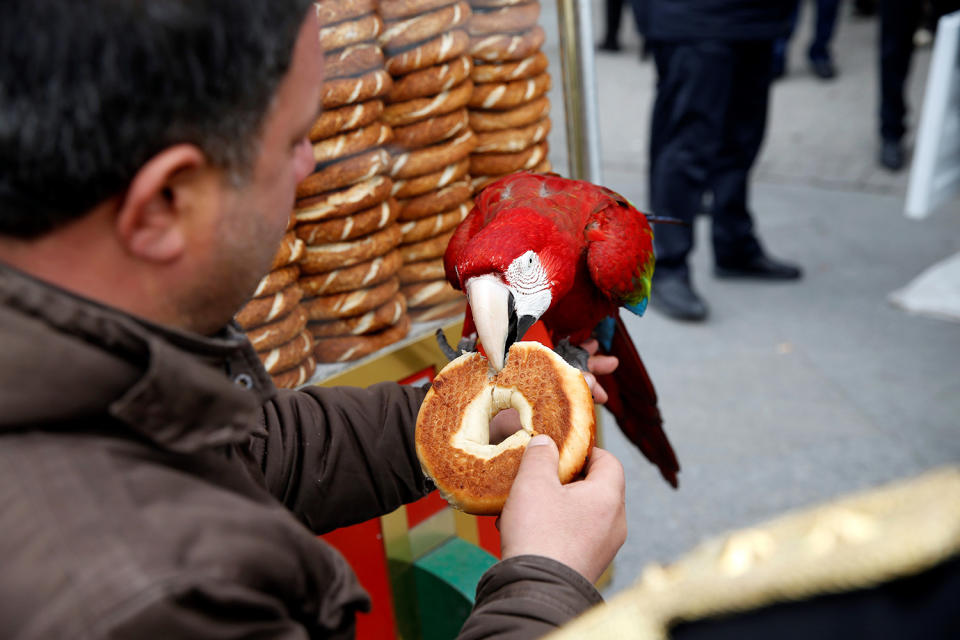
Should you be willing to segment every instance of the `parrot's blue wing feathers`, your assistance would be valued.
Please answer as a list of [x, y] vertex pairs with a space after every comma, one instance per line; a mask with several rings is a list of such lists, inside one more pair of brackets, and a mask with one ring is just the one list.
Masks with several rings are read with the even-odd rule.
[[624, 309], [625, 308], [638, 316], [642, 316], [647, 308], [649, 298], [644, 297], [639, 303], [633, 304], [624, 305]]
[[593, 333], [600, 345], [602, 349], [608, 352], [611, 350], [615, 329], [615, 318], [612, 316], [608, 316], [601, 321], [595, 328]]

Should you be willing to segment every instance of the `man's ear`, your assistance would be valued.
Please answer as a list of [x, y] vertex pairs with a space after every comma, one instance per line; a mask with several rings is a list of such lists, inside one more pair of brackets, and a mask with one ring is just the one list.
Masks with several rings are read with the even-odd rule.
[[209, 164], [203, 152], [196, 146], [189, 144], [179, 144], [165, 149], [154, 156], [140, 168], [121, 198], [116, 214], [115, 229], [125, 250], [136, 257], [153, 262], [169, 262], [178, 259], [185, 250], [191, 213], [197, 211], [198, 198], [202, 199], [204, 194], [200, 193], [207, 183]]

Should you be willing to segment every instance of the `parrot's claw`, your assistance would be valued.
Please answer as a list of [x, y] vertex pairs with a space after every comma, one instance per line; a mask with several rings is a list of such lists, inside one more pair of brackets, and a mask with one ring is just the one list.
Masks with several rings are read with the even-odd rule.
[[460, 339], [458, 343], [458, 349], [459, 353], [464, 353], [477, 351], [477, 338], [475, 333], [471, 336], [465, 336]]
[[565, 338], [554, 346], [554, 351], [564, 359], [569, 364], [579, 369], [584, 372], [588, 372], [588, 365], [589, 353], [583, 348], [571, 344], [568, 338]]
[[476, 351], [477, 339], [475, 335], [470, 337], [464, 336], [458, 341], [457, 350], [451, 347], [442, 329], [438, 328], [435, 333], [438, 345], [443, 354], [451, 361], [455, 359], [464, 353], [469, 352]]
[[441, 351], [447, 359], [451, 361], [458, 357], [458, 353], [451, 347], [442, 329], [441, 328], [437, 328], [435, 333], [438, 345]]

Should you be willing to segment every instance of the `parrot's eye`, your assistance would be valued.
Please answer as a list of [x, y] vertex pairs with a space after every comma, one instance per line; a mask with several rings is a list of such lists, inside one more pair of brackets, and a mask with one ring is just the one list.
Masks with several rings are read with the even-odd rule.
[[512, 262], [505, 275], [508, 282], [514, 285], [525, 289], [530, 288], [541, 288], [546, 275], [542, 268], [538, 255], [533, 251], [527, 251]]

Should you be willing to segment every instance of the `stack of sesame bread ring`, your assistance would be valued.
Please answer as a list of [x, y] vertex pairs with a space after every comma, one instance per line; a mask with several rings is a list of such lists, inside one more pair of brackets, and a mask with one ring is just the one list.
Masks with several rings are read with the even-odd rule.
[[235, 320], [247, 334], [260, 359], [278, 387], [292, 388], [303, 384], [313, 375], [316, 365], [313, 353], [313, 340], [306, 330], [307, 316], [301, 304], [302, 292], [298, 284], [299, 268], [297, 263], [304, 253], [304, 243], [293, 234], [293, 216], [291, 222], [269, 272], [261, 279], [252, 298], [235, 316]]
[[391, 127], [383, 121], [384, 99], [393, 87], [378, 38], [385, 31], [375, 0], [321, 0], [315, 4], [320, 25], [320, 41], [326, 61], [322, 98], [324, 110], [309, 133], [317, 169], [297, 187], [295, 235], [305, 243], [299, 284], [304, 296], [302, 304], [308, 320], [307, 329], [314, 339], [314, 355], [320, 363], [353, 361], [406, 337], [410, 321], [396, 275], [402, 260], [397, 248], [402, 234], [397, 219], [399, 208], [391, 193], [390, 156], [385, 146], [394, 137]]
[[540, 50], [545, 38], [545, 31], [538, 24], [541, 4], [535, 0], [470, 0], [473, 12], [468, 27], [470, 38], [469, 52], [474, 62], [471, 73], [474, 89], [468, 104], [470, 126], [476, 137], [476, 145], [470, 159], [469, 171], [472, 178], [473, 194], [500, 176], [522, 170], [541, 172], [550, 171], [547, 136], [551, 127], [549, 116], [550, 106], [547, 94], [552, 82], [547, 70], [547, 56]]
[[472, 60], [468, 54], [469, 36], [466, 29], [472, 11], [466, 0], [380, 0], [378, 11], [385, 24], [379, 40], [386, 57], [386, 68], [394, 83], [386, 95], [382, 121], [392, 127], [391, 157], [388, 175], [393, 181], [392, 195], [396, 198], [401, 232], [399, 282], [414, 321], [429, 321], [462, 313], [465, 305], [463, 294], [453, 289], [444, 278], [442, 257], [454, 229], [472, 208], [470, 178], [468, 172], [470, 154], [475, 145], [475, 135], [469, 126], [467, 105], [473, 93]]

